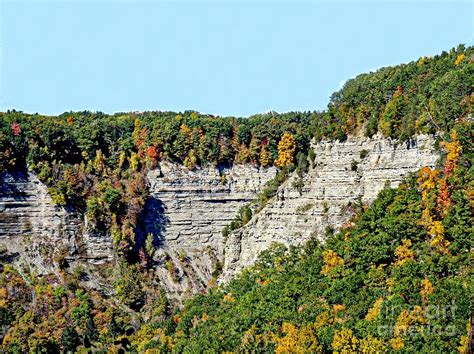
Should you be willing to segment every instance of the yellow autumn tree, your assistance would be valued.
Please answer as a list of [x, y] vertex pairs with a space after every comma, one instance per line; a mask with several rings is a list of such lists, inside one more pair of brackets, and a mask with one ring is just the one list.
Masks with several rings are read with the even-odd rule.
[[400, 350], [400, 349], [404, 348], [404, 341], [403, 339], [399, 337], [396, 337], [392, 339], [391, 338], [390, 342], [392, 349], [396, 350]]
[[432, 294], [434, 290], [434, 288], [430, 280], [426, 278], [422, 280], [420, 286], [420, 294], [424, 303], [425, 301], [426, 303], [428, 295]]
[[357, 352], [358, 340], [353, 334], [352, 330], [347, 328], [343, 328], [343, 329], [336, 331], [334, 335], [333, 340], [332, 346], [335, 353], [352, 353]]
[[194, 133], [192, 129], [188, 127], [184, 122], [183, 124], [181, 124], [179, 131], [179, 133], [182, 137], [183, 142], [186, 148], [192, 146], [194, 138]]
[[285, 167], [293, 163], [295, 151], [296, 151], [296, 142], [294, 136], [288, 133], [284, 133], [278, 145], [278, 157], [275, 161], [275, 165], [281, 168]]
[[465, 54], [463, 53], [459, 55], [458, 55], [454, 63], [457, 67], [465, 58]]
[[228, 293], [225, 295], [224, 296], [222, 300], [223, 302], [227, 302], [232, 303], [236, 301], [236, 300], [232, 293]]
[[137, 171], [140, 163], [140, 161], [137, 153], [132, 152], [131, 155], [128, 160], [129, 162], [130, 169], [133, 171]]
[[154, 340], [161, 344], [163, 348], [170, 350], [174, 348], [174, 341], [171, 336], [167, 336], [164, 330], [160, 328], [154, 329], [150, 325], [144, 324], [139, 330], [129, 337], [130, 342], [138, 349], [138, 352], [144, 352], [145, 346], [149, 341]]
[[263, 145], [260, 152], [259, 161], [261, 166], [263, 167], [267, 167], [270, 163], [270, 156], [267, 148], [266, 145]]
[[358, 347], [359, 352], [363, 353], [364, 354], [374, 354], [383, 353], [387, 351], [387, 350], [383, 341], [383, 340], [376, 338], [371, 335], [367, 335], [369, 336], [360, 340], [359, 341], [359, 349]]
[[417, 65], [418, 67], [422, 67], [425, 63], [426, 61], [426, 57], [424, 56], [422, 57], [418, 60]]
[[386, 286], [389, 293], [392, 293], [394, 284], [394, 279], [392, 278], [387, 278], [385, 284], [386, 282]]
[[281, 338], [277, 336], [273, 337], [276, 343], [275, 353], [308, 353], [321, 352], [322, 348], [317, 339], [316, 332], [313, 324], [304, 325], [299, 328], [290, 323], [283, 323], [282, 330], [285, 334], [285, 336]]
[[365, 318], [366, 320], [371, 321], [375, 320], [378, 316], [380, 312], [381, 307], [384, 300], [384, 298], [382, 297], [378, 299], [377, 299], [372, 307], [373, 308], [370, 308]]
[[105, 157], [101, 150], [96, 150], [96, 156], [93, 162], [93, 165], [97, 173], [103, 173], [105, 170]]
[[444, 235], [444, 225], [439, 221], [435, 221], [429, 226], [428, 230], [428, 234], [431, 236], [431, 240], [430, 244], [435, 248], [442, 254], [448, 254], [449, 252], [448, 246], [450, 245], [450, 242], [446, 240], [446, 239]]
[[119, 156], [117, 164], [117, 172], [118, 170], [119, 172], [123, 165], [126, 160], [126, 153], [125, 151], [121, 151], [119, 155]]
[[460, 340], [460, 344], [457, 349], [461, 353], [467, 353], [467, 351], [469, 344], [469, 334], [471, 330], [470, 321], [469, 319], [467, 322], [466, 331], [466, 335], [461, 336]]
[[405, 239], [403, 241], [402, 239], [402, 244], [397, 247], [395, 251], [395, 254], [397, 259], [395, 263], [395, 265], [403, 265], [405, 262], [414, 260], [415, 256], [415, 252], [411, 249], [412, 243], [409, 239]]
[[450, 135], [451, 141], [447, 142], [442, 142], [441, 146], [443, 146], [447, 153], [446, 159], [444, 167], [444, 171], [447, 176], [450, 176], [453, 171], [457, 168], [458, 163], [462, 148], [460, 143], [458, 139], [458, 135], [456, 130], [453, 130]]
[[425, 312], [421, 306], [417, 305], [413, 307], [413, 310], [409, 311], [405, 309], [401, 311], [401, 312], [397, 318], [394, 328], [394, 333], [395, 337], [400, 337], [404, 335], [409, 331], [412, 326], [422, 325], [426, 324], [427, 321], [425, 317]]
[[340, 268], [344, 267], [344, 259], [337, 254], [337, 253], [332, 250], [327, 250], [323, 252], [323, 260], [324, 264], [321, 271], [321, 274], [326, 275], [330, 275]]

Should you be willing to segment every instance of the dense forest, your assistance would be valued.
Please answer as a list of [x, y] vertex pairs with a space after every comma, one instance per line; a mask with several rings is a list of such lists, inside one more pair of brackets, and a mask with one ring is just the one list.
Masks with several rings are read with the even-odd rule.
[[[29, 169], [47, 186], [55, 203], [85, 213], [96, 230], [113, 239], [117, 252], [113, 295], [88, 289], [81, 283], [85, 276], [83, 269], [61, 270], [60, 276], [37, 277], [26, 269], [13, 269], [2, 255], [0, 317], [5, 334], [1, 349], [10, 352], [122, 348], [133, 351], [220, 352], [301, 352], [334, 351], [338, 352], [431, 351], [454, 352], [466, 347], [473, 292], [472, 221], [474, 184], [472, 111], [474, 79], [473, 47], [461, 46], [439, 55], [357, 76], [332, 95], [327, 110], [322, 112], [265, 113], [246, 118], [216, 117], [195, 112], [138, 112], [109, 115], [98, 112], [69, 112], [55, 117], [11, 111], [0, 113], [0, 172]], [[263, 168], [274, 164], [283, 172], [278, 177], [277, 185], [294, 169], [307, 168], [310, 139], [344, 139], [350, 134], [371, 136], [377, 133], [403, 141], [418, 133], [438, 133], [439, 148], [445, 152], [441, 168], [433, 170], [425, 167], [398, 188], [384, 190], [371, 206], [361, 205], [350, 225], [336, 232], [328, 231], [324, 245], [313, 239], [303, 247], [287, 249], [277, 244], [261, 255], [257, 264], [226, 285], [209, 288], [208, 293], [195, 296], [181, 308], [173, 307], [147, 270], [150, 266], [145, 246], [136, 246], [136, 231], [139, 215], [148, 196], [147, 173], [165, 158], [192, 169], [208, 164], [223, 165], [250, 163]]]

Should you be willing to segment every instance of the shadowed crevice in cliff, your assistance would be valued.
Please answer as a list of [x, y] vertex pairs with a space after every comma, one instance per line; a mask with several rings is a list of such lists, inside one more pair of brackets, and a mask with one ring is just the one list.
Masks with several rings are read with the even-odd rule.
[[222, 162], [216, 165], [216, 169], [218, 170], [220, 176], [222, 176], [227, 171], [231, 170], [233, 166], [233, 163], [229, 161], [230, 162]]
[[27, 206], [30, 202], [31, 197], [26, 191], [26, 185], [30, 182], [28, 174], [26, 170], [17, 170], [15, 171], [5, 172], [0, 174], [0, 238], [7, 236], [20, 235], [31, 232], [32, 226], [30, 222], [24, 218], [23, 219], [22, 227], [18, 227], [21, 213], [17, 213], [18, 210], [21, 210]]
[[137, 239], [136, 246], [138, 251], [142, 247], [146, 240], [148, 234], [153, 234], [153, 245], [157, 248], [161, 248], [165, 246], [165, 234], [167, 226], [170, 222], [169, 218], [166, 214], [166, 207], [163, 201], [151, 195], [147, 200], [139, 219], [139, 224], [137, 230]]
[[1, 244], [0, 249], [0, 273], [3, 272], [3, 265], [5, 264], [9, 264], [14, 262], [20, 258], [20, 254], [17, 252], [9, 252], [5, 246]]
[[27, 197], [27, 193], [24, 191], [19, 189], [17, 185], [27, 183], [29, 182], [28, 173], [25, 171], [13, 171], [11, 172], [5, 172], [0, 175], [0, 197], [4, 197], [11, 198], [16, 201], [25, 201]]

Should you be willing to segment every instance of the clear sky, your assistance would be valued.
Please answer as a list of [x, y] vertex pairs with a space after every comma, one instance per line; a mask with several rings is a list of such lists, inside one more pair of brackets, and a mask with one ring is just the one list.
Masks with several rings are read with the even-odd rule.
[[344, 81], [360, 73], [438, 53], [461, 43], [473, 45], [473, 1], [467, 1], [340, 1], [284, 1], [280, 0], [230, 1], [152, 1], [98, 0], [94, 1], [0, 0], [0, 110], [14, 109], [47, 114], [55, 114], [71, 110], [98, 110], [110, 113], [120, 111], [167, 110], [180, 111], [190, 109], [212, 114], [245, 116], [270, 110], [279, 111], [324, 109], [332, 92], [338, 89]]

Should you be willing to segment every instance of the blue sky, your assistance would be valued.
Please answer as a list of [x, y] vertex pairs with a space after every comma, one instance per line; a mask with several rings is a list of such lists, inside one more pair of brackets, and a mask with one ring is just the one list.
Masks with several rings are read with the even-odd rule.
[[473, 6], [471, 1], [295, 1], [267, 0], [245, 1], [111, 1], [45, 1], [0, 0], [0, 110], [14, 109], [45, 114], [55, 114], [71, 110], [98, 110], [110, 113], [119, 111], [168, 110], [179, 111], [190, 109], [210, 114], [244, 116], [271, 110], [280, 111], [325, 109], [330, 95], [348, 78], [380, 67], [409, 61], [424, 55], [436, 54], [462, 43], [471, 45], [473, 38]]

